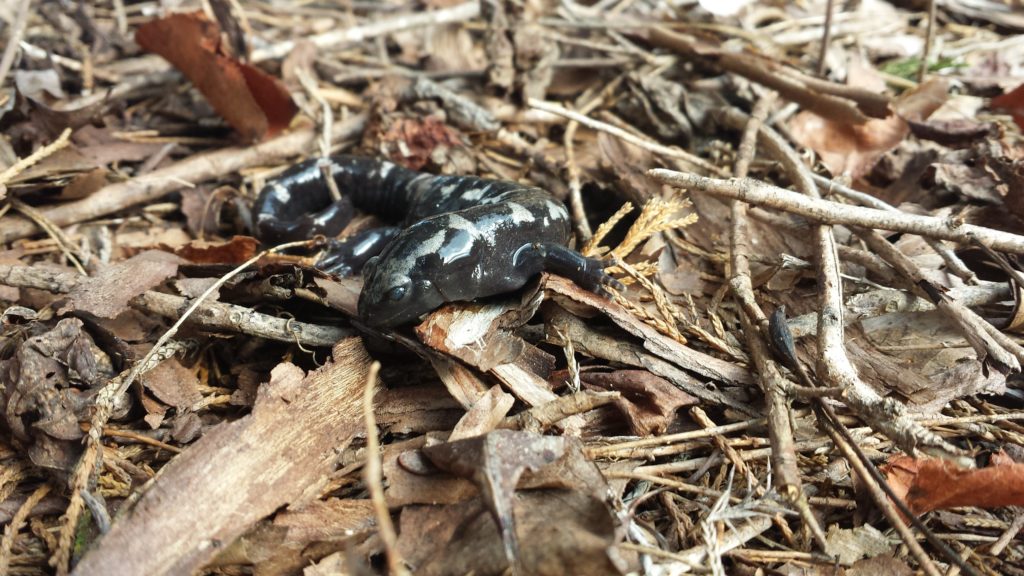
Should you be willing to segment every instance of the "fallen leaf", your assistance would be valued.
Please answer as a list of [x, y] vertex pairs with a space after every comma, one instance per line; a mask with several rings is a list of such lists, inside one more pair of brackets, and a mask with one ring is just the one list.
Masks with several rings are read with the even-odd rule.
[[919, 515], [932, 510], [964, 506], [987, 508], [1024, 505], [1024, 464], [1008, 463], [1004, 460], [996, 460], [989, 467], [980, 469], [963, 469], [944, 459], [916, 459], [903, 454], [891, 459], [881, 468], [896, 494], [903, 499], [914, 514]]
[[681, 390], [670, 382], [645, 370], [618, 370], [610, 373], [587, 371], [581, 373], [582, 384], [605, 390], [614, 390], [622, 393], [622, 398], [614, 403], [626, 415], [633, 435], [644, 436], [662, 434], [676, 417], [676, 412], [681, 408], [697, 404], [700, 400]]
[[274, 78], [254, 67], [241, 62], [229, 55], [221, 42], [221, 30], [217, 24], [208, 20], [202, 12], [172, 14], [167, 17], [151, 21], [139, 27], [135, 35], [136, 42], [143, 48], [162, 56], [183, 73], [207, 99], [215, 110], [247, 141], [257, 141], [277, 134], [288, 126], [297, 109], [286, 89]]
[[522, 551], [515, 569], [511, 571], [502, 551], [502, 539], [494, 522], [477, 501], [445, 506], [420, 506], [404, 508], [400, 515], [398, 549], [404, 559], [414, 566], [417, 575], [466, 574], [494, 575], [514, 573], [541, 576], [570, 574], [584, 574], [598, 576], [623, 574], [629, 571], [628, 559], [635, 561], [635, 556], [614, 547], [620, 539], [619, 524], [603, 502], [589, 494], [572, 490], [526, 491], [515, 498], [513, 511], [517, 521], [517, 537], [522, 544]]
[[516, 488], [525, 472], [531, 474], [531, 485], [587, 491], [594, 498], [601, 499], [608, 489], [607, 484], [597, 467], [585, 458], [578, 440], [567, 437], [545, 436], [521, 431], [495, 430], [483, 436], [423, 448], [424, 454], [440, 469], [457, 476], [470, 479], [477, 485], [483, 500], [500, 531], [505, 557], [514, 566], [522, 551], [517, 538], [516, 520], [513, 515]]
[[131, 299], [156, 286], [175, 274], [181, 259], [171, 254], [159, 251], [147, 251], [128, 259], [106, 267], [97, 274], [82, 281], [70, 291], [68, 304], [59, 312], [64, 313], [74, 310], [85, 312], [104, 318], [113, 318], [128, 308], [128, 304]]
[[915, 572], [903, 561], [888, 555], [878, 555], [873, 557], [860, 560], [856, 562], [846, 570], [846, 576], [912, 576]]
[[855, 179], [868, 174], [884, 153], [894, 148], [904, 140], [910, 131], [907, 120], [922, 122], [945, 102], [946, 85], [939, 82], [926, 82], [914, 90], [904, 93], [892, 106], [896, 113], [884, 119], [870, 119], [863, 124], [840, 123], [807, 111], [800, 112], [788, 124], [795, 140], [801, 145], [810, 148], [819, 154], [823, 162], [834, 175], [848, 173]]
[[1013, 90], [998, 97], [992, 99], [990, 105], [994, 109], [1007, 111], [1013, 118], [1018, 127], [1024, 130], [1024, 84], [1021, 84]]
[[0, 361], [0, 400], [2, 407], [0, 418], [13, 439], [28, 447], [28, 455], [34, 464], [43, 468], [64, 471], [70, 470], [81, 450], [79, 421], [88, 419], [90, 408], [88, 400], [97, 387], [114, 374], [109, 358], [101, 352], [78, 319], [66, 317], [51, 328], [38, 324], [33, 327], [36, 334], [21, 341], [8, 358]]
[[216, 242], [201, 240], [194, 240], [185, 245], [173, 249], [174, 254], [194, 264], [216, 264], [237, 265], [250, 259], [255, 256], [260, 245], [259, 241], [254, 238], [247, 236], [236, 235], [229, 240]]
[[194, 405], [203, 399], [199, 389], [199, 381], [194, 371], [183, 366], [175, 357], [161, 363], [140, 377], [143, 386], [161, 401], [180, 410], [191, 410]]

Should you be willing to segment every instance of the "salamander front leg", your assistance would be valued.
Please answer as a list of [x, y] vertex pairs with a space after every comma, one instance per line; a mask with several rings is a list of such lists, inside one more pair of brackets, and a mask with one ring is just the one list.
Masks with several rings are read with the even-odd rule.
[[400, 228], [394, 227], [380, 227], [361, 231], [342, 240], [329, 239], [327, 245], [315, 266], [321, 270], [342, 277], [351, 276], [359, 273], [370, 259], [380, 254], [386, 247], [400, 232]]
[[584, 256], [578, 252], [560, 244], [548, 243], [533, 243], [524, 246], [517, 252], [515, 260], [517, 268], [520, 262], [525, 262], [533, 259], [541, 264], [543, 270], [566, 277], [585, 289], [598, 294], [604, 294], [608, 286], [622, 291], [625, 287], [617, 280], [606, 273], [604, 268], [610, 264], [603, 260]]

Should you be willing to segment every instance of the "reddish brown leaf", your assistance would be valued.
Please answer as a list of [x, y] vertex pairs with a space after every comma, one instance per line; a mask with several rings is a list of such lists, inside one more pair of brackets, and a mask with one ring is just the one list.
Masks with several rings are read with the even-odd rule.
[[286, 128], [297, 110], [287, 91], [277, 80], [263, 72], [230, 56], [220, 40], [221, 32], [217, 24], [208, 20], [202, 12], [176, 14], [144, 24], [137, 30], [135, 39], [140, 46], [163, 57], [188, 77], [221, 116], [247, 140], [257, 141], [275, 134]]
[[991, 104], [991, 108], [1004, 110], [1010, 113], [1018, 127], [1024, 130], [1024, 84], [1007, 93], [992, 99]]
[[212, 242], [200, 240], [196, 240], [173, 250], [175, 254], [195, 264], [239, 264], [253, 257], [256, 253], [260, 243], [254, 238], [247, 236], [234, 236], [230, 240], [221, 242]]
[[903, 455], [890, 460], [882, 469], [896, 494], [903, 498], [910, 509], [916, 514], [922, 514], [932, 510], [962, 506], [973, 506], [987, 508], [1016, 505], [1024, 505], [1024, 464], [1007, 463], [1003, 459], [986, 468], [973, 470], [961, 468], [948, 461], [939, 459], [916, 459]]

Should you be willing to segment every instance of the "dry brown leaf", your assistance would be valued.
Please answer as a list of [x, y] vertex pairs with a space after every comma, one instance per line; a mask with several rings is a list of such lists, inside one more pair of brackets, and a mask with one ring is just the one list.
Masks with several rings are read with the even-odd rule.
[[698, 399], [684, 392], [665, 379], [644, 370], [618, 370], [608, 373], [586, 371], [581, 374], [581, 383], [604, 390], [614, 390], [622, 393], [622, 398], [614, 403], [626, 416], [633, 434], [643, 436], [662, 434], [674, 419], [679, 409], [697, 404]]
[[221, 44], [220, 30], [216, 23], [209, 21], [201, 11], [187, 14], [173, 14], [167, 17], [151, 21], [139, 27], [135, 35], [136, 42], [145, 49], [161, 55], [183, 73], [207, 99], [215, 110], [247, 141], [257, 141], [277, 134], [288, 126], [297, 109], [286, 89], [275, 79], [257, 68], [241, 62], [227, 53], [226, 47]]
[[73, 310], [86, 312], [102, 318], [113, 318], [128, 308], [128, 304], [131, 299], [156, 286], [175, 274], [182, 260], [174, 255], [159, 251], [148, 251], [107, 267], [94, 276], [85, 279], [76, 285], [69, 294], [69, 303], [59, 312], [64, 313]]
[[1011, 91], [995, 98], [991, 99], [991, 107], [994, 109], [1007, 111], [1013, 118], [1018, 127], [1024, 130], [1024, 84], [1021, 84]]
[[114, 374], [110, 361], [97, 347], [79, 319], [66, 318], [47, 331], [43, 325], [36, 328], [39, 333], [18, 342], [12, 354], [0, 362], [0, 399], [3, 411], [0, 416], [5, 428], [16, 441], [27, 447], [28, 456], [36, 466], [48, 469], [69, 471], [81, 449], [79, 419], [87, 420], [90, 406], [88, 400], [95, 389]]
[[215, 264], [236, 265], [246, 261], [255, 256], [260, 245], [259, 241], [253, 237], [237, 235], [226, 241], [216, 241], [194, 240], [185, 245], [172, 249], [176, 255], [195, 264]]
[[980, 469], [964, 469], [945, 459], [917, 459], [904, 455], [897, 455], [881, 468], [896, 494], [903, 499], [914, 514], [920, 515], [932, 510], [964, 506], [987, 508], [1024, 505], [1024, 464], [1012, 463], [997, 459], [989, 467]]
[[868, 174], [883, 154], [899, 145], [909, 133], [908, 120], [921, 122], [942, 105], [946, 97], [946, 85], [939, 81], [929, 81], [906, 93], [893, 103], [893, 109], [897, 112], [884, 119], [871, 119], [861, 125], [836, 122], [808, 111], [797, 114], [789, 123], [789, 128], [798, 143], [817, 152], [832, 174], [836, 175], [848, 173], [855, 179]]
[[163, 403], [181, 410], [191, 410], [196, 403], [202, 400], [202, 395], [199, 390], [199, 381], [194, 371], [182, 365], [177, 359], [173, 358], [161, 363], [157, 367], [141, 376], [140, 379], [144, 387]]
[[[573, 490], [542, 490], [519, 493], [514, 502], [517, 536], [522, 545], [517, 573], [541, 576], [560, 576], [568, 573], [598, 576], [624, 574], [630, 567], [627, 559], [636, 561], [628, 552], [616, 551], [614, 546], [620, 539], [617, 523], [605, 504], [591, 495]], [[482, 512], [480, 502], [472, 501], [456, 505], [408, 507], [401, 511], [398, 550], [419, 575], [464, 574], [496, 575], [509, 573], [509, 564], [502, 551], [501, 538], [492, 517]]]

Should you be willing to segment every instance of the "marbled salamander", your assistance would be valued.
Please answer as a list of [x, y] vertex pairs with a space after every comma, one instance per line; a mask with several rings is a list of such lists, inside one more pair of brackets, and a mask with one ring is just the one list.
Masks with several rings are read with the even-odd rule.
[[[599, 292], [607, 285], [620, 285], [603, 271], [604, 261], [585, 257], [567, 246], [572, 234], [566, 207], [544, 190], [512, 182], [465, 176], [439, 176], [413, 171], [387, 161], [351, 156], [334, 156], [326, 159], [305, 161], [291, 168], [262, 189], [254, 206], [257, 235], [266, 242], [278, 242], [302, 239], [318, 234], [334, 237], [352, 218], [352, 205], [390, 220], [404, 222], [402, 227], [370, 230], [331, 244], [317, 267], [339, 274], [358, 272], [364, 262], [366, 280], [359, 299], [358, 313], [368, 325], [385, 328], [410, 322], [448, 302], [469, 300], [517, 290], [543, 270], [568, 277], [587, 289]], [[330, 174], [344, 198], [332, 201], [324, 173]]]

